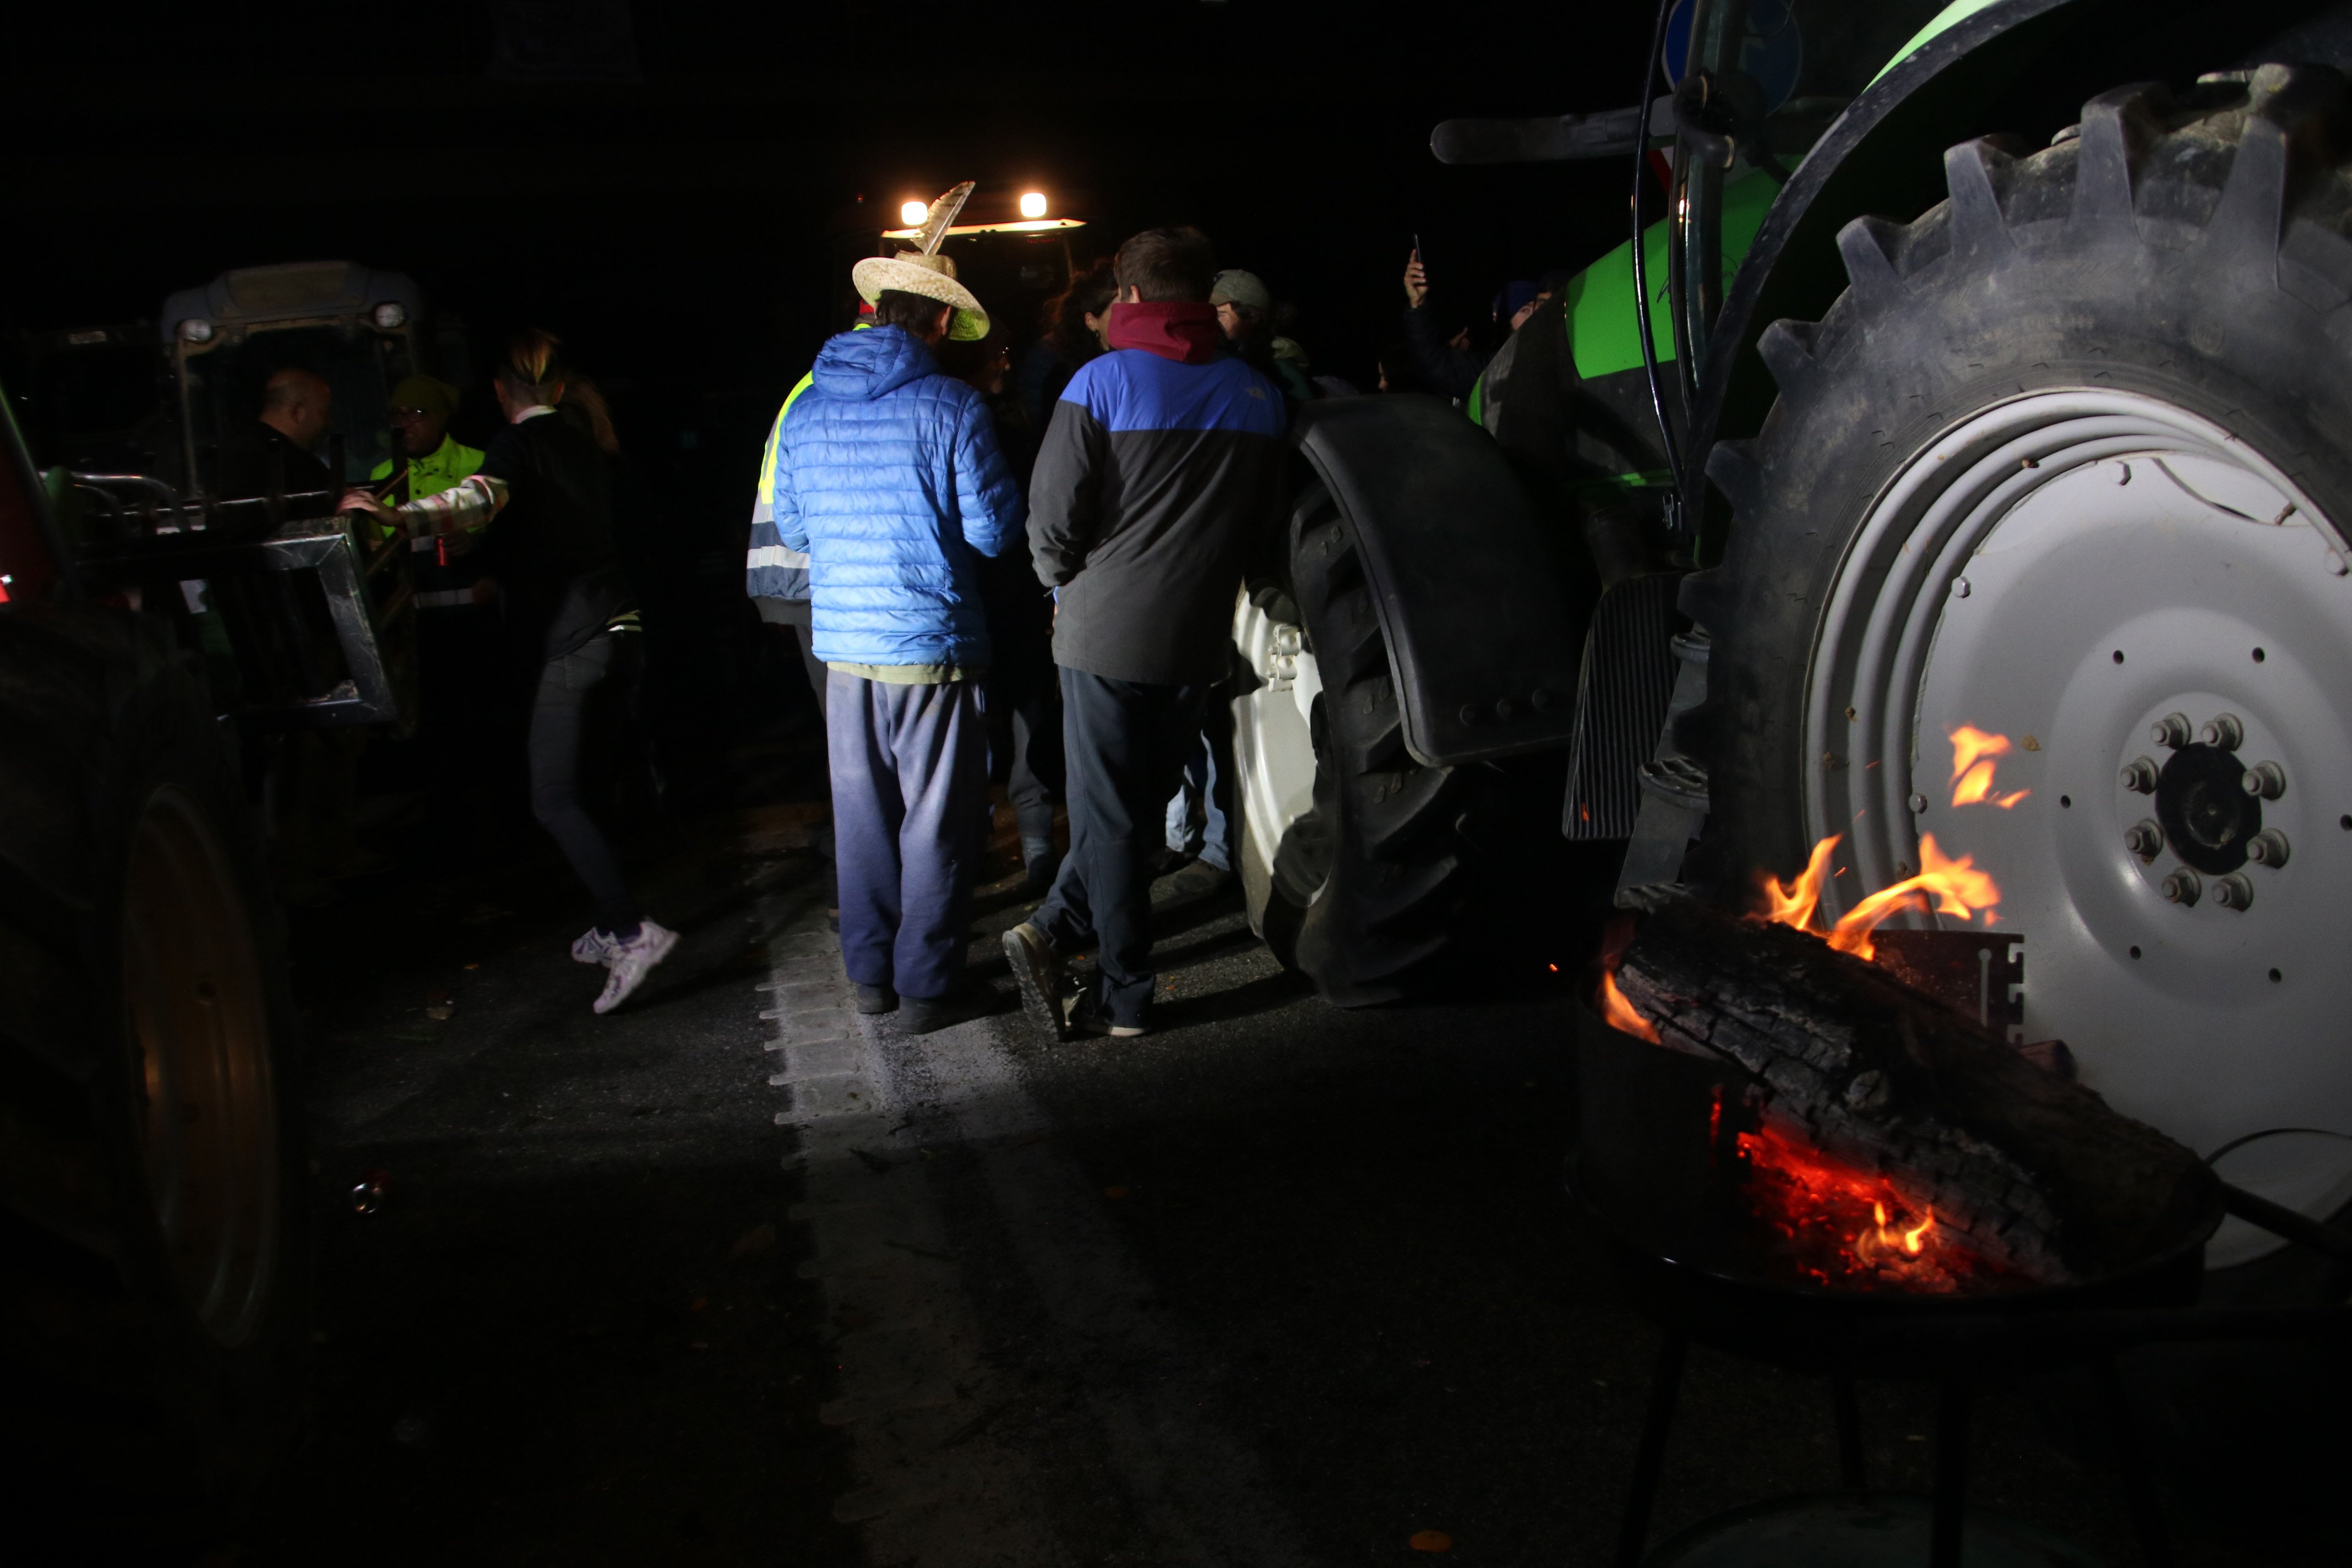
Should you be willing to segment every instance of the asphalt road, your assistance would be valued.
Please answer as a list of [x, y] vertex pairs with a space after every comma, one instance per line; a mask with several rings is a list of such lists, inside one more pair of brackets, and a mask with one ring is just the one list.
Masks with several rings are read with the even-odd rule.
[[[1163, 1026], [1140, 1041], [1054, 1044], [1018, 1014], [992, 942], [973, 950], [1006, 1010], [920, 1039], [851, 1012], [824, 911], [808, 811], [782, 807], [670, 833], [639, 856], [649, 907], [688, 940], [636, 1003], [605, 1019], [588, 1011], [602, 974], [569, 962], [580, 901], [545, 865], [464, 890], [397, 880], [305, 923], [297, 981], [311, 1019], [320, 1267], [316, 1421], [266, 1520], [216, 1563], [1284, 1565], [1412, 1561], [1442, 1531], [1454, 1561], [1513, 1564], [1609, 1563], [1658, 1339], [1621, 1292], [1601, 1238], [1563, 1192], [1571, 996], [1547, 975], [1444, 1005], [1343, 1014], [1317, 1001], [1251, 938], [1233, 896], [1163, 909]], [[1665, 1467], [1655, 1538], [1760, 1498], [1836, 1485], [1829, 1392], [1803, 1377], [1695, 1352]], [[2325, 1503], [2341, 1479], [2341, 1441], [2269, 1443], [2312, 1412], [2258, 1401], [2249, 1430], [2167, 1453], [2168, 1507], [2190, 1563], [2343, 1562], [2352, 1547]], [[1992, 1394], [1978, 1407], [1972, 1497], [2122, 1563], [2136, 1562], [2109, 1446], [2078, 1388], [2049, 1382]], [[1865, 1384], [1863, 1412], [1874, 1484], [1927, 1489], [1935, 1407], [1926, 1385]], [[2293, 1373], [2330, 1424], [2343, 1369], [2301, 1361]], [[2149, 1367], [2134, 1367], [2148, 1435], [2172, 1419]], [[1022, 912], [1003, 886], [982, 898], [991, 932]]]

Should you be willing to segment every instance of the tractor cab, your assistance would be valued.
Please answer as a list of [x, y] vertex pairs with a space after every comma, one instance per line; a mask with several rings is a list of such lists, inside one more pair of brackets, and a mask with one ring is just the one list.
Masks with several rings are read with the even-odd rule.
[[[25, 426], [32, 461], [44, 472], [76, 575], [93, 591], [167, 618], [207, 673], [212, 700], [222, 715], [267, 726], [408, 722], [413, 711], [413, 605], [404, 541], [356, 536], [336, 512], [343, 487], [364, 483], [392, 451], [387, 417], [390, 388], [424, 365], [424, 296], [409, 278], [344, 260], [240, 268], [167, 297], [154, 321], [50, 333], [30, 342]], [[323, 490], [250, 496], [223, 495], [222, 455], [253, 428], [269, 376], [289, 367], [316, 373], [333, 388], [333, 423], [320, 455], [335, 481]]]

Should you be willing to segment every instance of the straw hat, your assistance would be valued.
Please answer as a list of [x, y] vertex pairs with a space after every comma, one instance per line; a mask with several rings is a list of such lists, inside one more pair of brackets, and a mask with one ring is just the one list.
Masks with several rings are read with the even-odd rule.
[[905, 292], [933, 300], [954, 308], [947, 336], [961, 342], [984, 339], [990, 329], [990, 317], [973, 294], [957, 280], [950, 258], [903, 252], [894, 257], [861, 258], [853, 268], [853, 282], [862, 299], [872, 304], [884, 290]]

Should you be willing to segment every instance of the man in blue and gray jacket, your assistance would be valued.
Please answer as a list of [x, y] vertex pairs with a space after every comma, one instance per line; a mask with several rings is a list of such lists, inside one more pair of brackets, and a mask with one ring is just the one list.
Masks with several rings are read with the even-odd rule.
[[[1026, 1001], [1052, 1027], [1127, 1037], [1146, 1032], [1154, 987], [1150, 924], [1150, 865], [1162, 840], [1162, 817], [1214, 685], [1231, 671], [1234, 606], [1246, 555], [1277, 520], [1287, 420], [1279, 392], [1228, 349], [1209, 294], [1216, 269], [1207, 238], [1192, 228], [1159, 228], [1133, 237], [1116, 254], [1107, 353], [1078, 369], [1056, 404], [1032, 479], [1029, 542], [1040, 578], [1056, 589], [1055, 661], [1062, 670], [1071, 848], [1045, 905], [1003, 941]], [[1095, 942], [1100, 978], [1064, 1017], [1063, 957]]]
[[827, 664], [826, 711], [844, 960], [864, 1013], [898, 1012], [909, 1033], [938, 1029], [968, 1010], [960, 993], [974, 873], [984, 848], [988, 805], [987, 740], [977, 679], [991, 659], [974, 555], [994, 556], [1020, 531], [1024, 507], [980, 395], [938, 369], [929, 345], [985, 336], [988, 316], [959, 281], [912, 258], [867, 258], [853, 270], [860, 294], [875, 305], [874, 330], [838, 334], [820, 352], [808, 389], [785, 414], [777, 447], [771, 513], [780, 545], [808, 556], [814, 656]]

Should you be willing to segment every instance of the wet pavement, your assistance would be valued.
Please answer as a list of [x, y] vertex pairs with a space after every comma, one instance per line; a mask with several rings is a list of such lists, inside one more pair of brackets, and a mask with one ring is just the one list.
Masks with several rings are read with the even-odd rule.
[[[1571, 997], [1548, 973], [1473, 1001], [1351, 1014], [1325, 1007], [1251, 939], [1234, 893], [1163, 908], [1161, 1027], [1139, 1041], [1053, 1043], [1019, 1014], [992, 941], [973, 949], [1002, 1011], [922, 1038], [854, 1014], [824, 917], [814, 809], [782, 805], [672, 829], [643, 847], [647, 906], [688, 940], [635, 1002], [607, 1018], [588, 1012], [602, 973], [569, 961], [578, 900], [545, 865], [455, 893], [424, 879], [366, 890], [301, 933], [298, 983], [312, 1019], [320, 1276], [316, 1421], [268, 1516], [229, 1561], [250, 1563], [1287, 1564], [1406, 1561], [1439, 1543], [1465, 1563], [1609, 1563], [1657, 1341], [1617, 1290], [1601, 1239], [1563, 1192]], [[1654, 1540], [1743, 1502], [1836, 1485], [1829, 1391], [1809, 1379], [1695, 1352], [1670, 1450]], [[2132, 1563], [2121, 1489], [2076, 1390], [2047, 1385], [1991, 1394], [1978, 1408], [1972, 1499]], [[1865, 1384], [1863, 1409], [1873, 1482], [1924, 1492], [1931, 1468], [1932, 1390]], [[2245, 1516], [2185, 1483], [2170, 1494], [2191, 1563], [2334, 1562], [2344, 1549], [2254, 1539]], [[982, 895], [982, 927], [999, 931], [1024, 909], [1009, 881]]]

